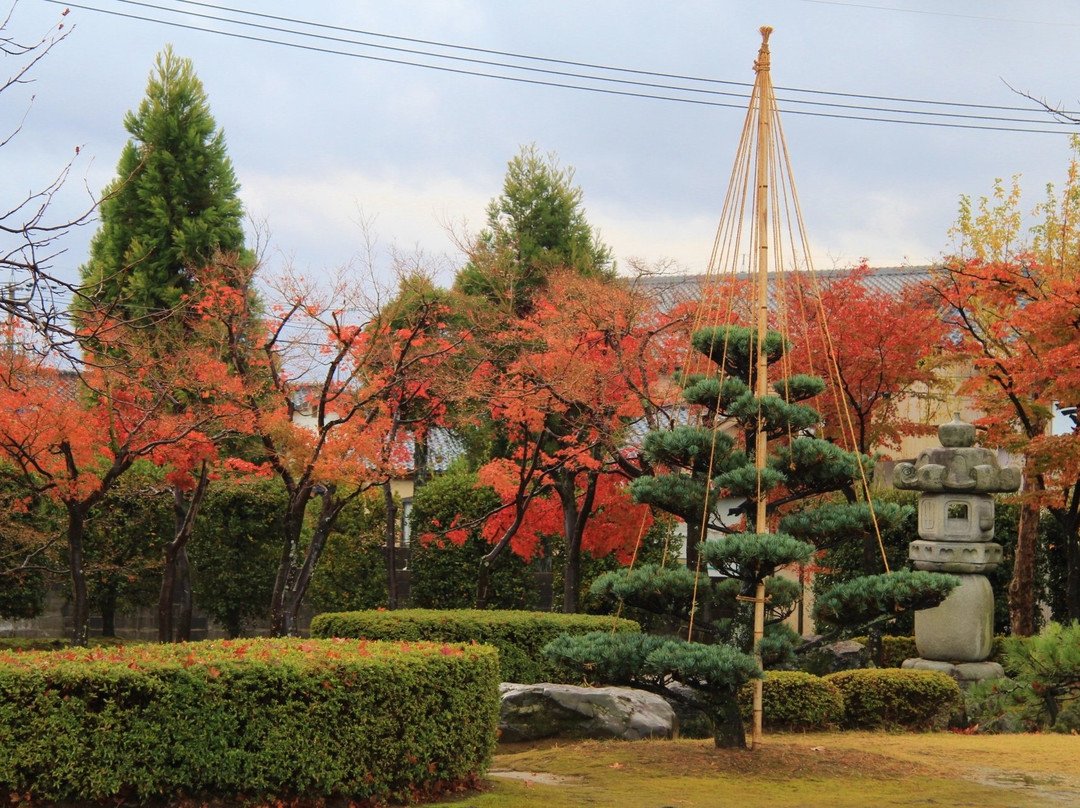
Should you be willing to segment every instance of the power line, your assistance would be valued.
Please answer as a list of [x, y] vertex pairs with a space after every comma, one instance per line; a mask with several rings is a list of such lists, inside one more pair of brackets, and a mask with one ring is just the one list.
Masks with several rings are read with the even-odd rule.
[[[350, 45], [477, 66], [473, 69], [349, 51], [337, 48], [266, 37], [57, 0], [45, 1], [103, 14], [248, 41], [457, 74], [633, 98], [727, 108], [744, 109], [746, 104], [722, 101], [716, 97], [749, 98], [746, 93], [614, 77], [444, 54], [404, 47], [386, 45], [194, 12], [184, 11], [140, 0], [116, 0], [121, 3], [176, 15], [311, 39], [338, 45]], [[794, 107], [785, 108], [784, 113], [825, 118], [979, 130], [1058, 134], [1075, 129], [1076, 122], [1018, 117], [920, 109], [911, 110], [858, 104], [785, 98], [782, 103], [851, 111], [831, 112]], [[192, 0], [175, 0], [180, 3], [313, 28], [483, 54], [614, 73], [736, 87], [750, 87], [744, 83], [554, 59], [378, 33], [233, 8]], [[893, 103], [1005, 112], [1033, 112], [1025, 108], [913, 99], [890, 96], [875, 96], [781, 87], [786, 92], [852, 99], [879, 100]], [[549, 79], [490, 72], [490, 68], [556, 77]], [[560, 79], [572, 79], [604, 83], [611, 86], [594, 86], [572, 83]], [[692, 97], [664, 94], [660, 92], [688, 93]], [[879, 113], [915, 117], [883, 117]], [[998, 124], [1029, 124], [1017, 126]]]
[[[234, 8], [195, 0], [174, 0], [174, 2], [231, 13], [357, 35], [368, 36], [441, 48], [624, 74], [750, 88], [753, 84], [699, 77], [571, 61], [386, 34]], [[748, 99], [748, 93], [711, 90], [636, 80], [628, 80], [556, 70], [509, 64], [480, 59], [458, 57], [424, 51], [360, 42], [335, 36], [318, 36], [319, 39], [418, 55], [523, 71], [651, 88]], [[787, 98], [787, 103], [871, 112], [899, 114], [917, 114], [923, 116], [1045, 125], [1047, 121], [1044, 115], [1036, 119], [916, 110], [908, 110], [834, 102], [824, 102]], [[817, 95], [924, 105], [947, 106], [969, 109], [1032, 112], [1031, 108], [920, 100], [885, 96], [871, 96], [848, 93], [832, 93], [825, 91], [778, 87], [782, 91]], [[304, 36], [315, 36], [304, 32], [191, 12], [184, 15]], [[116, 0], [125, 4], [179, 13], [160, 5], [139, 0]], [[1057, 125], [1069, 125], [1059, 121]]]
[[939, 11], [924, 9], [915, 9], [866, 3], [848, 2], [841, 0], [802, 0], [802, 2], [824, 5], [830, 5], [866, 9], [870, 10], [945, 17], [983, 21], [1062, 27], [1080, 27], [1080, 24], [1049, 21], [1009, 18], [993, 17], [981, 15]]
[[[245, 10], [197, 0], [172, 0], [177, 3], [295, 24], [321, 29], [469, 52], [597, 70], [651, 77], [739, 87], [749, 89], [753, 87], [753, 82], [727, 80], [691, 75], [647, 70], [537, 56], [508, 51], [483, 48], [383, 33]], [[777, 86], [773, 89], [789, 92], [902, 103], [949, 106], [962, 108], [1010, 111], [1031, 112], [1031, 107], [1021, 107], [954, 102], [817, 90], [782, 86]], [[115, 0], [118, 2], [166, 10], [163, 6], [153, 5], [142, 0]], [[737, 97], [748, 98], [748, 93], [742, 93]], [[219, 20], [224, 18], [210, 17]]]

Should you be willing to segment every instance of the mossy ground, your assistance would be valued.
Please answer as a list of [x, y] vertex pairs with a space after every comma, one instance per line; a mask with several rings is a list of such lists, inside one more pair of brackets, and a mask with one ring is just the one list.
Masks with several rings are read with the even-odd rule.
[[436, 804], [450, 808], [610, 806], [621, 808], [689, 808], [693, 806], [769, 806], [773, 808], [841, 808], [934, 805], [1029, 808], [1080, 804], [1080, 737], [1059, 735], [970, 736], [953, 734], [817, 733], [767, 736], [761, 749], [754, 752], [715, 749], [710, 741], [575, 742], [500, 747], [486, 789]]

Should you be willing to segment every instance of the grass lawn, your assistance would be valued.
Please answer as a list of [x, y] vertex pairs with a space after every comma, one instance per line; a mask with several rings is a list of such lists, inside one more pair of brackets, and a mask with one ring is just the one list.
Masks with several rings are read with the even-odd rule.
[[1080, 806], [1080, 736], [847, 733], [770, 734], [756, 752], [716, 750], [711, 741], [569, 742], [500, 746], [485, 789], [435, 804], [449, 808], [480, 808], [610, 806], [617, 808], [675, 808], [733, 806], [780, 808], [854, 808], [894, 806], [976, 806], [980, 808], [1031, 808]]

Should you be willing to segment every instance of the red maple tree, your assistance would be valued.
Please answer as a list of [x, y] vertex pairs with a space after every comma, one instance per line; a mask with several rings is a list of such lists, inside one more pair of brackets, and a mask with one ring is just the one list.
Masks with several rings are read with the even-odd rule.
[[1010, 596], [1012, 633], [1024, 635], [1034, 633], [1034, 573], [1039, 513], [1045, 507], [1058, 522], [1066, 539], [1067, 580], [1064, 618], [1080, 620], [1080, 433], [1075, 425], [1054, 435], [1049, 429], [1056, 406], [1074, 406], [1080, 399], [1077, 338], [1080, 332], [1080, 234], [1075, 225], [1080, 186], [1076, 156], [1080, 141], [1073, 140], [1074, 157], [1059, 199], [1050, 188], [1046, 200], [1036, 208], [1037, 222], [1025, 236], [1017, 180], [1008, 188], [998, 181], [991, 197], [973, 202], [965, 197], [954, 233], [958, 241], [956, 252], [937, 270], [934, 286], [954, 336], [954, 352], [971, 366], [972, 373], [962, 390], [974, 398], [986, 414], [978, 423], [987, 430], [986, 443], [1007, 449], [1025, 463], [1021, 516]]
[[648, 507], [634, 505], [622, 484], [635, 470], [625, 451], [633, 426], [655, 421], [672, 393], [668, 383], [674, 364], [667, 339], [677, 321], [659, 315], [646, 295], [627, 286], [556, 271], [528, 314], [505, 322], [492, 341], [490, 356], [473, 376], [473, 386], [512, 449], [508, 456], [491, 461], [480, 472], [481, 482], [493, 486], [503, 500], [503, 507], [488, 519], [483, 533], [494, 545], [482, 563], [477, 602], [485, 602], [488, 565], [507, 547], [529, 559], [536, 553], [543, 536], [560, 536], [565, 562], [563, 609], [569, 612], [577, 609], [582, 550], [598, 557], [614, 552], [621, 558], [629, 558], [640, 535], [653, 522]]
[[[10, 478], [32, 496], [46, 496], [61, 505], [66, 515], [65, 538], [72, 589], [73, 645], [87, 644], [89, 612], [84, 554], [85, 524], [90, 513], [134, 462], [143, 457], [167, 469], [169, 483], [186, 488], [192, 469], [216, 454], [215, 435], [230, 416], [229, 406], [204, 398], [205, 390], [219, 386], [222, 363], [193, 343], [174, 347], [168, 362], [161, 362], [142, 336], [123, 323], [94, 324], [96, 350], [84, 364], [62, 372], [52, 351], [24, 350], [20, 326], [9, 323], [8, 347], [0, 364], [0, 454], [9, 466]], [[123, 349], [111, 352], [103, 341], [105, 334]]]
[[788, 334], [795, 344], [791, 354], [793, 369], [824, 378], [827, 392], [812, 402], [824, 417], [825, 435], [846, 448], [867, 454], [877, 449], [899, 449], [905, 436], [933, 433], [937, 426], [912, 416], [904, 402], [932, 396], [940, 383], [940, 357], [946, 338], [946, 329], [930, 291], [920, 284], [907, 285], [897, 294], [872, 285], [873, 272], [865, 261], [845, 274], [827, 278], [811, 273], [800, 273], [785, 287]]
[[[226, 272], [221, 279], [205, 278], [200, 309], [217, 330], [219, 349], [244, 389], [237, 400], [246, 412], [245, 429], [258, 440], [262, 463], [235, 461], [233, 466], [280, 477], [288, 495], [282, 549], [270, 610], [273, 635], [295, 635], [300, 607], [328, 537], [342, 509], [363, 492], [411, 472], [413, 438], [441, 416], [437, 371], [467, 335], [446, 327], [446, 305], [425, 280], [402, 278], [401, 284], [414, 284], [413, 292], [388, 303], [344, 272], [327, 283], [316, 283], [290, 272], [275, 281], [270, 293], [275, 297], [266, 315], [260, 315], [243, 289], [249, 284], [230, 282]], [[302, 541], [302, 531], [311, 510], [311, 536]]]

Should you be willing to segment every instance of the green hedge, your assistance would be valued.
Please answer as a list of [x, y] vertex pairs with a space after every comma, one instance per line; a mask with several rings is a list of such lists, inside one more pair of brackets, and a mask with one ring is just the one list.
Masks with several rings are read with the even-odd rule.
[[[792, 731], [805, 731], [827, 729], [840, 723], [844, 716], [844, 702], [840, 691], [835, 684], [821, 677], [799, 671], [766, 671], [763, 683], [763, 726], [768, 729], [776, 729]], [[752, 721], [752, 706], [754, 682], [745, 684], [738, 695], [744, 721]]]
[[894, 729], [933, 730], [946, 728], [951, 716], [962, 708], [962, 698], [960, 688], [954, 679], [946, 674], [934, 671], [883, 668], [850, 670], [827, 675], [824, 679], [839, 688], [844, 700], [844, 727], [859, 729]]
[[491, 764], [499, 709], [497, 657], [493, 649], [473, 646], [342, 641], [255, 640], [165, 646], [0, 654], [0, 800], [25, 802], [128, 800], [133, 802], [187, 797], [274, 800], [339, 797], [351, 800], [407, 800], [448, 784], [474, 781]]
[[312, 618], [311, 631], [312, 637], [342, 637], [387, 640], [458, 642], [474, 642], [494, 645], [499, 651], [502, 681], [529, 684], [544, 682], [573, 682], [577, 678], [545, 657], [540, 650], [561, 634], [585, 634], [595, 631], [640, 631], [640, 626], [633, 621], [606, 616], [501, 610], [410, 610], [323, 613]]

